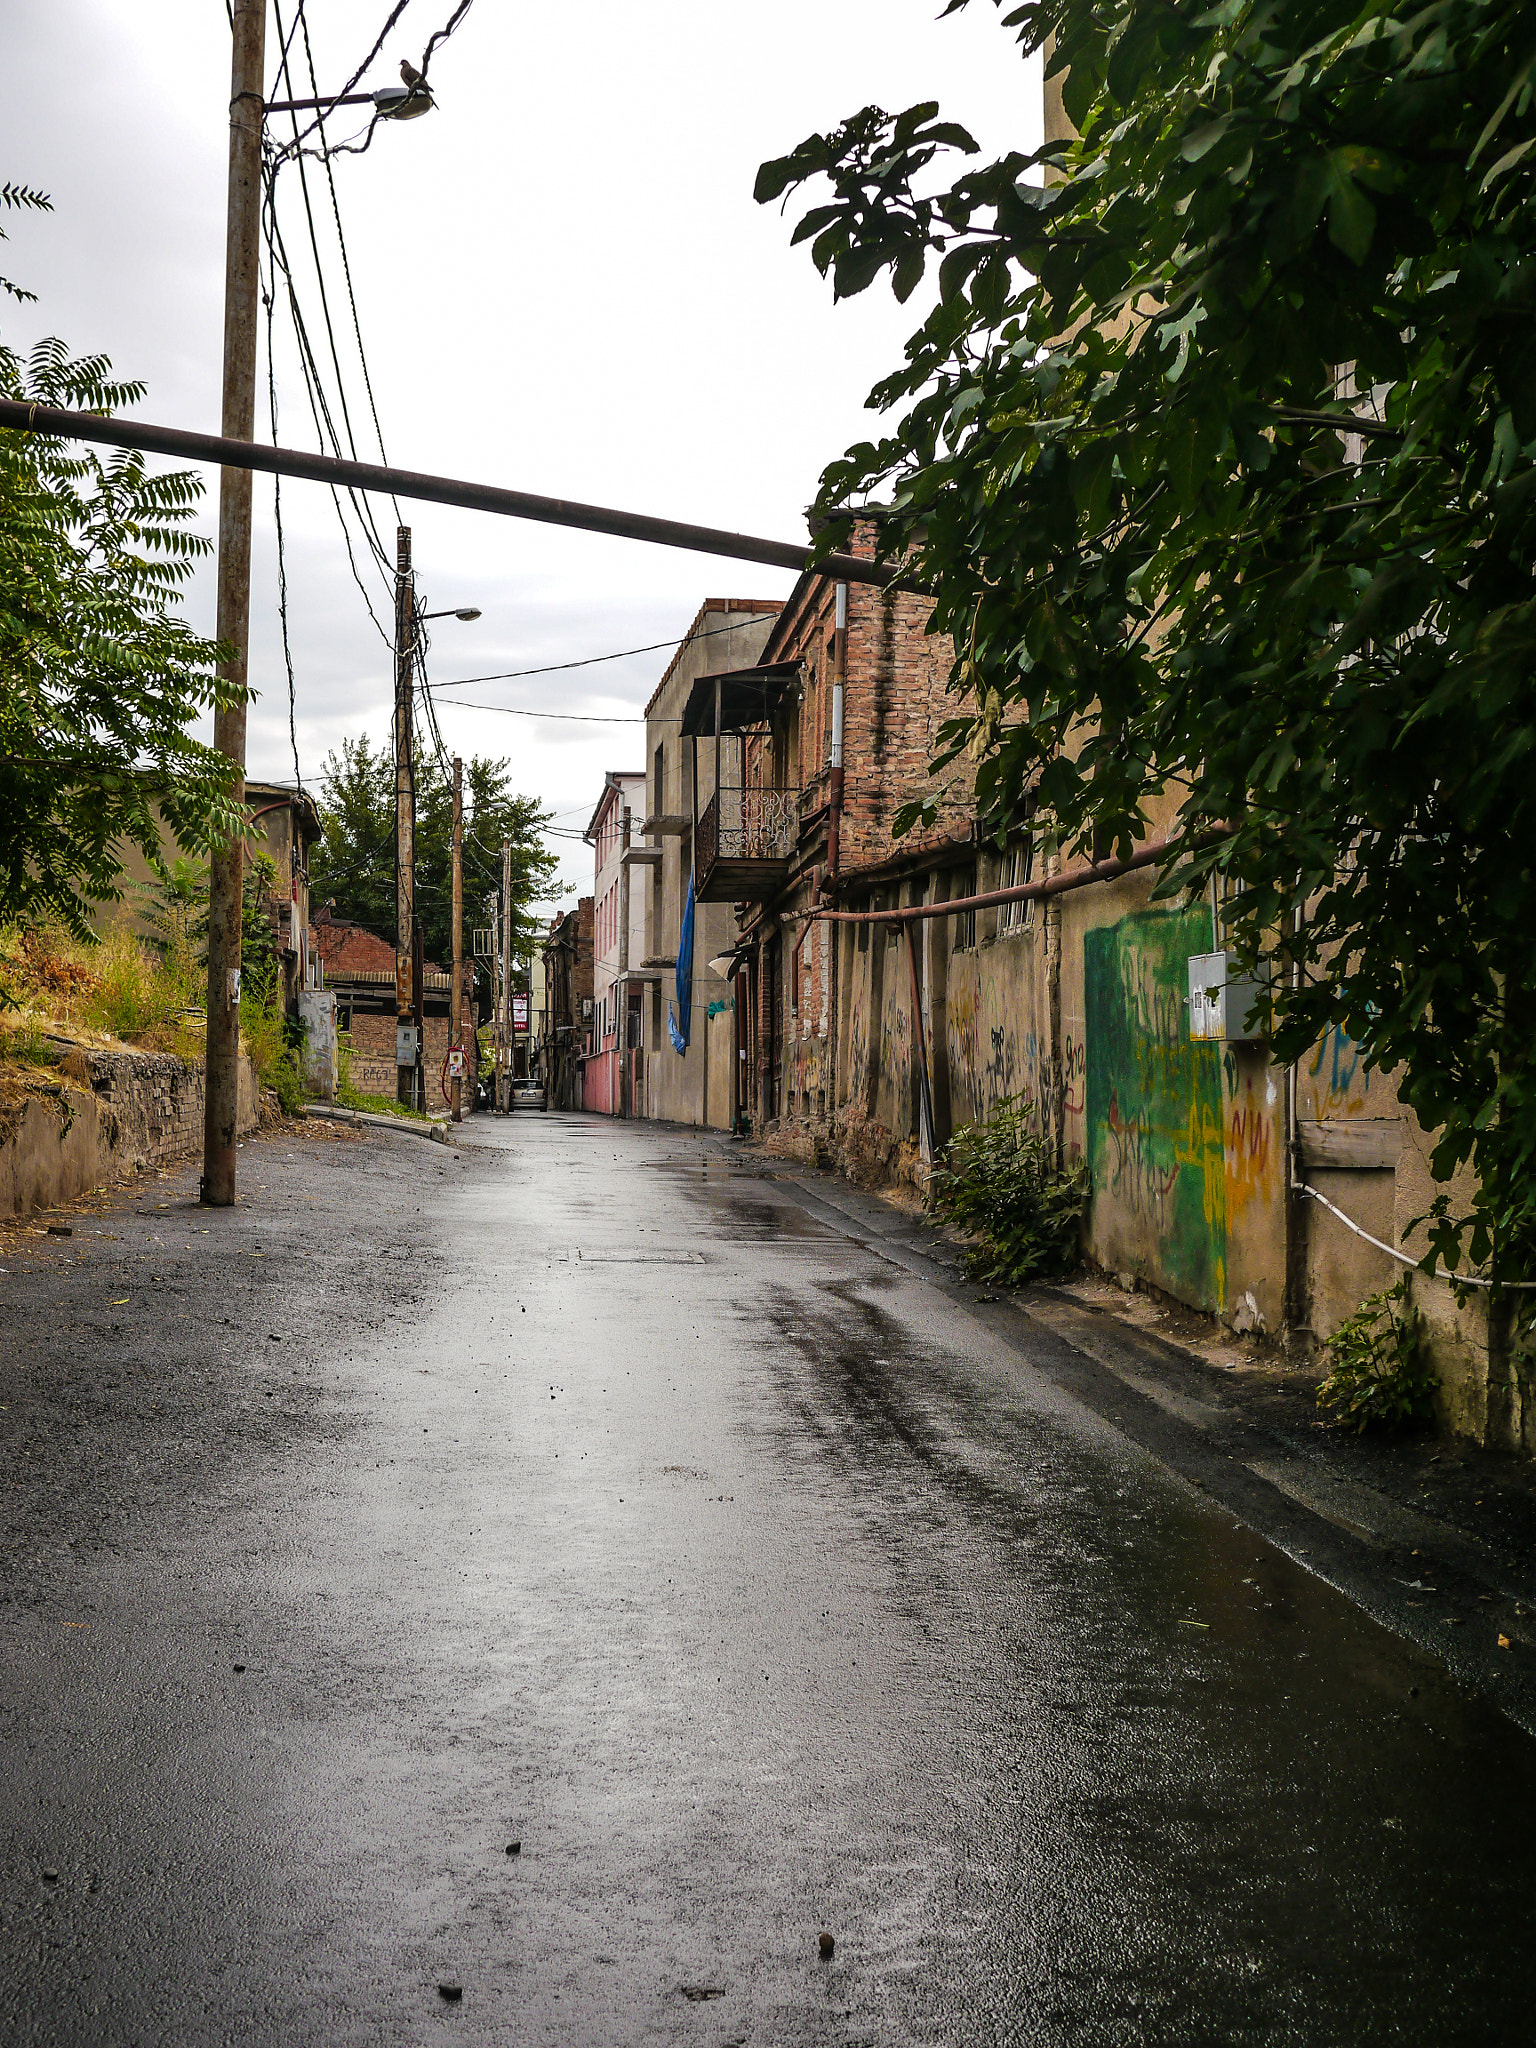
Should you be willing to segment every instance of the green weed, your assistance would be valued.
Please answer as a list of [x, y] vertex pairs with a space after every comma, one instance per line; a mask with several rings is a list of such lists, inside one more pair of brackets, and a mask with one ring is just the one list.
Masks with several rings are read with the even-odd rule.
[[1438, 1384], [1422, 1346], [1418, 1313], [1410, 1302], [1407, 1276], [1392, 1287], [1365, 1299], [1355, 1314], [1342, 1322], [1327, 1345], [1326, 1355], [1330, 1370], [1317, 1389], [1318, 1406], [1336, 1411], [1336, 1421], [1361, 1433], [1370, 1427], [1397, 1430], [1425, 1425], [1433, 1418], [1433, 1396]]
[[965, 1258], [966, 1269], [975, 1277], [1012, 1286], [1067, 1272], [1078, 1258], [1080, 1223], [1089, 1197], [1087, 1173], [1082, 1163], [1058, 1168], [1052, 1142], [1040, 1131], [1032, 1097], [1020, 1093], [1001, 1100], [989, 1118], [962, 1128], [944, 1150], [930, 1180], [930, 1198], [941, 1217], [980, 1240]]

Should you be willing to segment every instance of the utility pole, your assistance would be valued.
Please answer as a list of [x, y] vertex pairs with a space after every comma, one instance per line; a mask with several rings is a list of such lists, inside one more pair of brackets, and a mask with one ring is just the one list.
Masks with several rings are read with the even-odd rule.
[[[251, 442], [255, 425], [259, 237], [266, 0], [233, 0], [222, 411], [222, 437]], [[238, 839], [211, 854], [202, 1201], [213, 1207], [235, 1203], [239, 1076], [239, 996], [242, 931], [243, 845]], [[252, 516], [252, 472], [224, 466], [220, 476], [216, 637], [233, 647], [233, 657], [220, 673], [243, 690], [247, 680]], [[215, 712], [214, 746], [235, 764], [234, 800], [243, 803], [247, 710], [243, 700]]]
[[[462, 760], [456, 755], [453, 760], [452, 921], [452, 975], [450, 1041], [450, 1067], [454, 1065], [452, 1048], [457, 1048], [462, 1065], [463, 1027], [462, 920]], [[454, 1122], [461, 1122], [461, 1076], [455, 1068], [451, 1083], [451, 1115]]]
[[415, 606], [410, 527], [397, 527], [394, 736], [396, 793], [397, 1005], [397, 1100], [411, 1107], [420, 1049], [411, 1043], [415, 1023], [413, 938], [414, 918], [414, 818], [413, 675], [415, 644]]
[[511, 980], [512, 972], [512, 952], [511, 850], [510, 841], [504, 839], [502, 850], [502, 909], [504, 978], [503, 982], [506, 1024], [505, 1040], [506, 1052], [506, 1087], [505, 1110], [512, 1111], [514, 1099], [512, 1084], [513, 1054], [515, 1035], [513, 1025]]

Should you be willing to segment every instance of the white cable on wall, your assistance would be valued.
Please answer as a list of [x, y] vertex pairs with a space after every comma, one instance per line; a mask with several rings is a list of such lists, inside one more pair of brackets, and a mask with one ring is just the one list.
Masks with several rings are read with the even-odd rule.
[[[1366, 1231], [1314, 1187], [1302, 1180], [1293, 1183], [1294, 1190], [1318, 1202], [1357, 1236], [1410, 1269], [1422, 1271], [1419, 1262]], [[1437, 1270], [1432, 1276], [1452, 1285], [1492, 1288], [1496, 1282], [1478, 1276]], [[1536, 1281], [1502, 1282], [1497, 1284], [1511, 1291], [1536, 1291]]]

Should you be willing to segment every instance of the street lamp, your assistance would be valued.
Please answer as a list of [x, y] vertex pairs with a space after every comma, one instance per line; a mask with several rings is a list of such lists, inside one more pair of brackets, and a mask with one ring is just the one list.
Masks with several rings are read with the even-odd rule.
[[265, 103], [264, 111], [267, 115], [303, 111], [329, 111], [334, 108], [358, 105], [372, 106], [379, 117], [395, 120], [412, 119], [434, 109], [435, 103], [423, 80], [413, 85], [387, 86], [371, 92], [345, 94], [332, 99], [306, 98]]
[[464, 622], [474, 622], [482, 616], [480, 609], [475, 607], [461, 607], [423, 613], [419, 616], [424, 620], [428, 620], [450, 616]]

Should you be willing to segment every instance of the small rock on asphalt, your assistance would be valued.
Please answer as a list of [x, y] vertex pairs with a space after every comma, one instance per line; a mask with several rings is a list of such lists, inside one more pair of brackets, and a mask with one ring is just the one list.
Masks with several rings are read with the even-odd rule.
[[438, 1989], [442, 1998], [451, 2002], [460, 2000], [462, 1996], [462, 1984], [456, 1976], [445, 1976], [438, 1981]]
[[818, 1937], [818, 1943], [819, 1953], [822, 1959], [829, 1959], [833, 1955], [835, 1947], [835, 1938], [830, 1932], [822, 1931]]
[[521, 1848], [521, 1841], [518, 1839], [508, 1843], [506, 1847], [506, 1854], [510, 1857], [519, 1855]]

